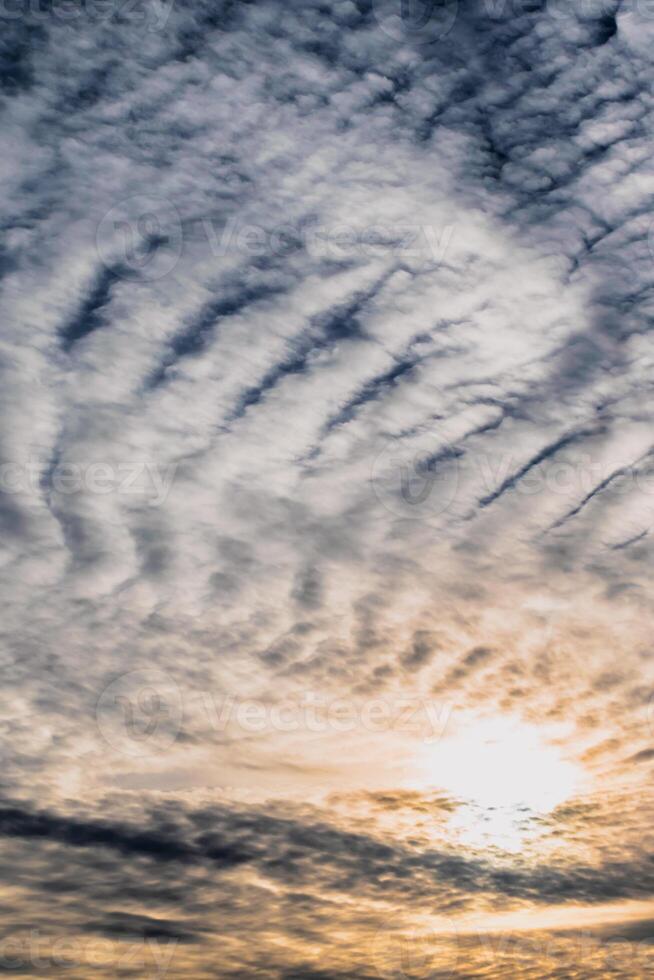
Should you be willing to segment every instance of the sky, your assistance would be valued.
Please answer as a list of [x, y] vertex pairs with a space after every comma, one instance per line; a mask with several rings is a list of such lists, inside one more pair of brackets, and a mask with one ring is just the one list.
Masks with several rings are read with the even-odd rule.
[[652, 432], [654, 237], [652, 160], [654, 2], [635, 0], [0, 0], [0, 325], [0, 576], [1, 580], [0, 973], [18, 977], [300, 980], [648, 978], [654, 966], [654, 665], [652, 661], [654, 452]]

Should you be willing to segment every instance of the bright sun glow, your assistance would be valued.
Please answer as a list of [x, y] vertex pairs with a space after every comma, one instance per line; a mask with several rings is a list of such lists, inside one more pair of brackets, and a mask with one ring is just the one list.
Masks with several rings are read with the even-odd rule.
[[525, 835], [525, 826], [529, 817], [547, 814], [573, 795], [579, 784], [580, 772], [574, 765], [563, 758], [557, 747], [547, 740], [555, 733], [531, 726], [512, 718], [474, 719], [434, 745], [430, 745], [420, 752], [425, 775], [431, 786], [445, 791], [462, 802], [451, 823], [471, 844], [479, 846], [492, 844], [510, 850], [519, 848]]

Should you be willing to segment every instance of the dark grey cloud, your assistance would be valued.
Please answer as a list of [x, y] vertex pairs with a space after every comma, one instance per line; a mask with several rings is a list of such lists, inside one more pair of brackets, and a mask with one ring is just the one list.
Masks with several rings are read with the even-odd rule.
[[135, 938], [145, 938], [173, 940], [180, 943], [190, 943], [202, 941], [201, 931], [196, 933], [187, 928], [186, 924], [167, 919], [160, 919], [149, 916], [132, 914], [121, 912], [114, 912], [108, 914], [105, 918], [95, 921], [90, 920], [82, 925], [83, 931], [127, 940]]
[[[34, 810], [16, 805], [2, 807], [0, 830], [3, 836], [60, 845], [67, 850], [114, 852], [125, 857], [142, 857], [156, 866], [179, 862], [181, 878], [192, 888], [193, 876], [181, 870], [197, 863], [227, 872], [244, 864], [254, 864], [261, 874], [289, 889], [319, 886], [319, 895], [352, 891], [363, 894], [377, 891], [416, 903], [446, 904], [456, 895], [466, 903], [477, 894], [545, 904], [574, 903], [595, 903], [651, 897], [654, 881], [647, 855], [634, 855], [632, 860], [608, 861], [597, 867], [589, 865], [537, 865], [498, 869], [482, 855], [474, 856], [407, 845], [321, 822], [314, 813], [266, 812], [258, 808], [239, 810], [214, 807], [162, 815], [155, 810], [141, 826]], [[406, 801], [379, 798], [379, 802], [404, 805]]]

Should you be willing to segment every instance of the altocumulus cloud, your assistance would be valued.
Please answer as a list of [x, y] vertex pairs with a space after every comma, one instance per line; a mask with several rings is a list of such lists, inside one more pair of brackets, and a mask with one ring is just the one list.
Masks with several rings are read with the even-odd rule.
[[[654, 472], [651, 414], [653, 8], [641, 0], [473, 0], [422, 10], [389, 2], [201, 2], [13, 5], [4, 0], [0, 67], [5, 149], [0, 194], [3, 435], [0, 450], [4, 788], [0, 832], [23, 857], [8, 887], [25, 898], [21, 915], [9, 898], [7, 931], [45, 927], [52, 894], [69, 896], [50, 930], [177, 941], [179, 976], [213, 976], [205, 948], [221, 936], [225, 976], [317, 977], [378, 975], [370, 956], [335, 950], [329, 967], [309, 955], [345, 924], [372, 937], [393, 904], [451, 915], [473, 906], [602, 903], [652, 898], [650, 802], [617, 788], [612, 811], [597, 799], [549, 814], [542, 833], [574, 843], [582, 833], [592, 853], [546, 863], [529, 854], [507, 867], [439, 843], [363, 832], [351, 802], [333, 811], [325, 791], [358, 792], [341, 742], [325, 758], [298, 737], [261, 738], [210, 722], [202, 694], [294, 700], [308, 692], [384, 698], [415, 690], [463, 710], [507, 711], [574, 727], [579, 755], [609, 781], [630, 758], [645, 781], [650, 769], [649, 568]], [[165, 678], [165, 692], [148, 683], [117, 706], [114, 741], [96, 721], [102, 692], [125, 675], [152, 670]], [[126, 734], [147, 742], [172, 689], [180, 696], [171, 738], [134, 758], [120, 753]], [[1, 970], [39, 974], [28, 949]], [[237, 802], [219, 807], [213, 798], [226, 781]], [[68, 976], [89, 975], [78, 945]], [[617, 819], [624, 829], [620, 848], [609, 842]], [[256, 793], [280, 797], [268, 813]]]

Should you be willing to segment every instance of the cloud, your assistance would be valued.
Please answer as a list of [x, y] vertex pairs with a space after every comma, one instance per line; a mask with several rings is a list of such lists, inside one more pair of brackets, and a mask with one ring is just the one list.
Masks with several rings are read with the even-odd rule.
[[[180, 975], [206, 977], [212, 954], [198, 950], [224, 916], [224, 976], [371, 976], [368, 936], [399, 907], [422, 916], [426, 905], [455, 916], [476, 907], [649, 901], [647, 774], [650, 748], [652, 447], [650, 417], [652, 284], [650, 101], [652, 16], [640, 2], [461, 2], [424, 18], [392, 2], [144, 3], [26, 7], [19, 18], [4, 10], [0, 66], [6, 146], [0, 195], [3, 350], [0, 491], [4, 733], [2, 833], [28, 856], [24, 922], [45, 922], [48, 890], [74, 897], [57, 921], [66, 928], [180, 941]], [[406, 698], [458, 719], [509, 714], [531, 725], [567, 725], [557, 747], [601, 781], [606, 807], [589, 795], [533, 822], [548, 842], [558, 833], [569, 851], [511, 859], [467, 854], [444, 824], [467, 804], [413, 783], [424, 730], [371, 732], [361, 721], [377, 699], [395, 720]], [[233, 719], [221, 727], [210, 708], [227, 698], [276, 708], [350, 700], [359, 720], [354, 732], [250, 730]], [[339, 930], [352, 895], [358, 941], [321, 964], [306, 950]], [[98, 722], [98, 704], [118, 679], [122, 700]], [[176, 691], [175, 731], [156, 725]], [[135, 683], [144, 670], [165, 678], [161, 690]], [[79, 949], [67, 976], [85, 975]], [[256, 920], [269, 907], [271, 935]]]

